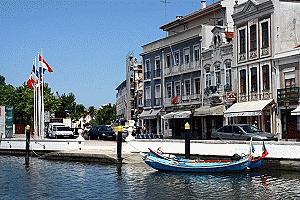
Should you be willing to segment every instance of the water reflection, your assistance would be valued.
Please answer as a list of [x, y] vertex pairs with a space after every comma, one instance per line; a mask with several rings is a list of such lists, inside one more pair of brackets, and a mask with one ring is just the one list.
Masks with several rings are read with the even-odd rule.
[[216, 174], [192, 174], [162, 173], [151, 169], [144, 164], [108, 166], [103, 165], [71, 162], [58, 162], [35, 159], [31, 159], [29, 168], [25, 169], [24, 165], [24, 159], [15, 157], [3, 156], [0, 159], [0, 169], [1, 173], [0, 180], [0, 199], [148, 199], [237, 199], [300, 199], [300, 173], [283, 171], [263, 171], [250, 173]]

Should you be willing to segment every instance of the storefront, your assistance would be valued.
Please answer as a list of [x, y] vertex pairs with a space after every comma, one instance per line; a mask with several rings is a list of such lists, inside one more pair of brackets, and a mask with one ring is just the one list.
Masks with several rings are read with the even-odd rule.
[[191, 111], [179, 111], [175, 112], [171, 112], [166, 114], [162, 116], [163, 123], [165, 127], [165, 131], [164, 136], [166, 137], [170, 137], [178, 139], [180, 139], [184, 138], [184, 134], [185, 130], [184, 129], [184, 125], [186, 122], [190, 122]]
[[143, 128], [145, 128], [146, 133], [151, 134], [149, 133], [155, 134], [159, 134], [161, 133], [160, 118], [160, 109], [152, 109], [148, 110], [145, 110], [140, 114], [139, 118], [142, 119], [142, 124]]
[[208, 106], [204, 106], [196, 109], [194, 113], [194, 121], [195, 123], [199, 123], [200, 127], [199, 131], [198, 132], [198, 138], [201, 139], [210, 139], [211, 137], [211, 133], [217, 129], [223, 126], [224, 122], [224, 117], [223, 117], [225, 109], [224, 105], [219, 105], [217, 106], [211, 106], [213, 107]]
[[229, 118], [233, 118], [232, 120], [228, 120], [228, 121], [232, 121], [232, 123], [241, 124], [255, 124], [261, 129], [267, 132], [277, 133], [276, 132], [275, 113], [276, 111], [274, 102], [273, 98], [268, 100], [264, 100], [252, 101], [236, 103], [234, 104], [230, 107], [224, 112], [224, 117]]

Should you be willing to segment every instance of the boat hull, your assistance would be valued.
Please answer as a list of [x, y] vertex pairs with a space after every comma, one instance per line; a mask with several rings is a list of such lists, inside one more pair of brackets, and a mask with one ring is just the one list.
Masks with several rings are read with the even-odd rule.
[[195, 162], [184, 162], [173, 160], [172, 159], [168, 160], [149, 155], [145, 159], [145, 163], [151, 167], [157, 170], [161, 171], [182, 172], [192, 172], [196, 173], [201, 172], [226, 172], [239, 171], [243, 171], [249, 168], [251, 162], [248, 158], [244, 158], [238, 161], [229, 162], [221, 163], [223, 162], [213, 163], [207, 163], [203, 162], [199, 163]]

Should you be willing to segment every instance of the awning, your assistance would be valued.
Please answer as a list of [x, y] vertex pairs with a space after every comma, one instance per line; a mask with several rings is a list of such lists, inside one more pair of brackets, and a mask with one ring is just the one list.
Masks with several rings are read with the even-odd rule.
[[160, 111], [160, 109], [155, 110], [151, 109], [152, 110], [145, 110], [141, 113], [139, 117], [145, 119], [155, 119], [159, 113]]
[[191, 111], [179, 111], [177, 112], [171, 112], [162, 116], [163, 119], [170, 119], [177, 118], [175, 119], [185, 118], [189, 118], [191, 113]]
[[300, 115], [300, 105], [299, 105], [296, 107], [297, 108], [291, 111], [291, 115]]
[[208, 106], [205, 106], [195, 109], [194, 116], [210, 116], [223, 115], [225, 110], [225, 106], [223, 105], [219, 105], [217, 106], [212, 107]]
[[224, 117], [246, 116], [255, 116], [262, 115], [262, 110], [269, 104], [274, 100], [272, 99], [268, 100], [264, 100], [252, 101], [237, 103], [234, 104], [230, 107], [224, 112]]

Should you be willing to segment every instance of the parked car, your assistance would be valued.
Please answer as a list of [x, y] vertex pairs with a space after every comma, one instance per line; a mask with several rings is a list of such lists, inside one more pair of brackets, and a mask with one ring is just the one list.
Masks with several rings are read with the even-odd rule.
[[112, 128], [108, 126], [104, 125], [99, 125], [101, 126], [96, 126], [91, 128], [88, 133], [89, 138], [92, 139], [103, 139], [114, 140], [116, 139], [116, 135]]
[[248, 124], [234, 124], [230, 125], [227, 125], [220, 128], [214, 132], [213, 131], [211, 137], [212, 139], [237, 140], [252, 140], [256, 140], [260, 141], [265, 140], [273, 140], [277, 141], [278, 139], [274, 134], [265, 132], [259, 129], [252, 125]]
[[65, 125], [62, 123], [50, 123], [48, 128], [47, 135], [50, 138], [60, 138], [64, 137], [73, 138], [74, 136], [74, 134], [70, 127]]

